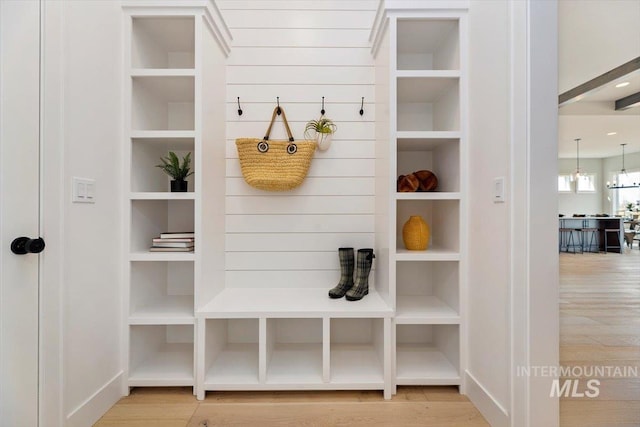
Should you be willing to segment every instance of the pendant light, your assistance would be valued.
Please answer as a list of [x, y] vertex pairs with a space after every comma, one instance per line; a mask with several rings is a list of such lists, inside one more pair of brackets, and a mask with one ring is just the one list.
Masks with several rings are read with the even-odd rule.
[[581, 140], [581, 138], [577, 138], [575, 139], [576, 143], [576, 148], [577, 152], [576, 161], [576, 168], [572, 174], [571, 177], [571, 181], [577, 181], [582, 173], [579, 162], [579, 143]]
[[625, 143], [620, 144], [622, 147], [622, 165], [621, 174], [628, 175], [625, 168], [625, 147], [627, 144]]
[[[610, 185], [610, 183], [607, 183], [607, 188], [611, 189], [634, 188], [640, 188], [640, 184], [638, 183], [634, 183], [631, 185], [625, 185], [620, 183], [616, 183], [614, 180], [613, 185]], [[625, 149], [626, 143], [623, 143], [619, 145], [623, 146], [622, 147], [622, 167], [620, 171], [619, 175], [625, 175], [629, 176], [625, 168]]]

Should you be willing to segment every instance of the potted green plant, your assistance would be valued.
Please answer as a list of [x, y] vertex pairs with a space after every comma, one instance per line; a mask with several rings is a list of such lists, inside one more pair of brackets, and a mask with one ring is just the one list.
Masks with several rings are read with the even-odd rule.
[[331, 143], [332, 136], [337, 129], [337, 127], [332, 120], [325, 117], [321, 117], [317, 120], [312, 120], [307, 123], [305, 127], [305, 137], [308, 139], [316, 139], [319, 151], [324, 151], [328, 149]]
[[188, 188], [188, 183], [185, 179], [194, 173], [190, 172], [191, 160], [191, 152], [187, 153], [183, 158], [181, 162], [178, 156], [174, 152], [170, 151], [167, 156], [163, 158], [161, 157], [162, 164], [156, 165], [159, 168], [172, 178], [171, 185], [171, 192], [186, 192]]
[[633, 209], [634, 204], [630, 202], [626, 202], [625, 205], [627, 211], [627, 215], [626, 213], [625, 216], [630, 217]]

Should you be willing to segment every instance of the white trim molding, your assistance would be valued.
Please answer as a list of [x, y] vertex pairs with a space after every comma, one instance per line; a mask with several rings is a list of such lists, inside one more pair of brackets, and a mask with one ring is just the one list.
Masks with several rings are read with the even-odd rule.
[[492, 427], [509, 427], [509, 415], [507, 411], [498, 401], [469, 371], [465, 371], [465, 375], [466, 393], [470, 399], [487, 420]]
[[41, 256], [40, 286], [39, 377], [39, 427], [57, 427], [63, 425], [63, 328], [64, 244], [65, 237], [64, 228], [64, 133], [63, 101], [64, 83], [63, 2], [54, 2], [42, 1], [41, 6], [41, 117], [40, 125], [41, 133], [41, 162], [44, 166], [41, 170], [41, 228], [46, 239], [47, 249]]
[[80, 405], [72, 411], [66, 417], [66, 421], [65, 426], [70, 427], [83, 427], [95, 424], [101, 417], [105, 413], [120, 399], [121, 395], [122, 370], [111, 379]]
[[559, 364], [559, 321], [557, 231], [557, 127], [558, 61], [557, 0], [541, 1], [510, 1], [511, 63], [511, 177], [512, 181], [511, 240], [512, 253], [510, 298], [511, 302], [511, 427], [555, 427], [559, 425], [559, 399], [548, 397], [553, 378], [517, 376], [518, 368], [530, 366], [554, 366]]

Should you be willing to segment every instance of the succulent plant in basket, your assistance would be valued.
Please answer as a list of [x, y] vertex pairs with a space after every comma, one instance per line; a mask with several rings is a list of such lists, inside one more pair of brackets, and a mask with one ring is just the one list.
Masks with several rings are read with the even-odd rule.
[[170, 151], [166, 157], [161, 158], [162, 164], [155, 165], [162, 170], [173, 179], [171, 182], [171, 192], [186, 192], [188, 188], [188, 183], [185, 179], [195, 172], [190, 172], [191, 164], [191, 152], [187, 153], [183, 158], [181, 162], [178, 156], [174, 152]]
[[316, 139], [319, 151], [324, 151], [328, 149], [331, 143], [333, 133], [337, 130], [337, 127], [332, 120], [325, 117], [321, 117], [317, 120], [312, 120], [307, 123], [305, 127], [305, 137], [309, 139]]

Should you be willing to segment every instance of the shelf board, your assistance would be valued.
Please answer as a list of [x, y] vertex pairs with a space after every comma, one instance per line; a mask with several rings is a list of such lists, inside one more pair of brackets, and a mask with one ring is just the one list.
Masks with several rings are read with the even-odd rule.
[[396, 70], [396, 78], [458, 78], [462, 75], [459, 70]]
[[460, 316], [456, 311], [440, 299], [434, 296], [398, 296], [396, 304], [397, 306], [395, 320], [395, 324], [460, 324]]
[[195, 76], [195, 69], [191, 68], [179, 69], [172, 69], [150, 68], [131, 68], [130, 73], [131, 77], [176, 77], [191, 76]]
[[194, 139], [197, 133], [193, 130], [132, 130], [130, 133], [130, 137], [133, 139], [155, 139], [159, 140], [164, 139]]
[[398, 248], [396, 251], [396, 261], [460, 261], [460, 253], [457, 251], [439, 248], [437, 247], [430, 247], [424, 251], [412, 251], [402, 248]]
[[302, 385], [309, 384], [322, 384], [323, 378], [322, 343], [312, 344], [291, 344], [277, 343], [271, 355], [270, 362], [268, 367], [266, 380], [267, 384], [286, 384], [293, 385], [298, 384]]
[[460, 200], [461, 196], [459, 192], [407, 192], [403, 193], [401, 192], [395, 194], [396, 200]]
[[134, 252], [129, 255], [129, 261], [195, 261], [195, 256], [194, 252]]
[[384, 384], [383, 364], [379, 359], [375, 348], [371, 345], [360, 345], [332, 344], [330, 355], [330, 382], [333, 384], [349, 384], [353, 385], [362, 384]]
[[453, 140], [460, 139], [461, 135], [461, 131], [400, 131], [400, 130], [396, 132], [396, 137], [398, 140], [403, 139], [409, 139], [432, 140]]
[[194, 296], [172, 296], [168, 295], [160, 299], [155, 300], [136, 308], [134, 312], [129, 315], [129, 325], [145, 325], [160, 324], [164, 325], [173, 324], [194, 324]]
[[220, 353], [209, 368], [205, 377], [205, 387], [208, 388], [240, 386], [250, 384], [259, 384], [259, 379], [258, 375], [259, 355], [258, 344], [253, 343], [229, 343]]
[[280, 317], [289, 318], [348, 317], [390, 317], [393, 313], [391, 309], [375, 290], [370, 287], [369, 294], [359, 301], [348, 301], [344, 298], [338, 299], [329, 299], [328, 294], [329, 285], [327, 288], [311, 288], [307, 289], [293, 288], [227, 288], [222, 291], [200, 310], [196, 313], [198, 317], [211, 318], [241, 318], [261, 316], [276, 318]]
[[402, 344], [398, 343], [396, 349], [396, 381], [398, 385], [459, 385], [461, 380], [458, 369], [452, 365], [442, 352], [433, 347], [427, 345], [411, 344]]
[[148, 358], [137, 367], [133, 367], [129, 375], [128, 386], [194, 386], [193, 355], [193, 344], [165, 344], [161, 349]]
[[195, 200], [195, 192], [130, 192], [130, 200]]

